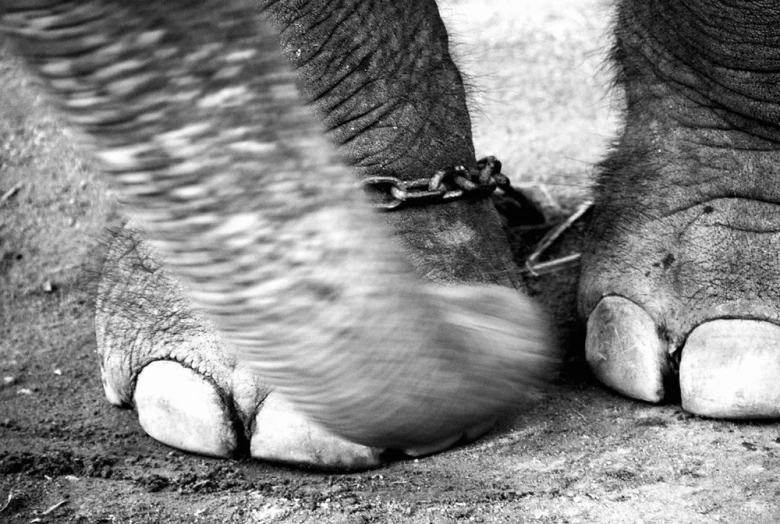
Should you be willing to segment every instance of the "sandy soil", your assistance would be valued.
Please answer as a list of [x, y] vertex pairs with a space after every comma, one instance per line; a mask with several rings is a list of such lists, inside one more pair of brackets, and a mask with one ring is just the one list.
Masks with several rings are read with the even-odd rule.
[[[439, 456], [392, 464], [380, 470], [344, 475], [291, 470], [252, 461], [219, 461], [176, 452], [145, 437], [132, 412], [114, 409], [104, 401], [94, 354], [91, 295], [85, 278], [95, 266], [97, 231], [105, 220], [105, 204], [88, 166], [69, 149], [67, 135], [40, 105], [12, 63], [0, 64], [0, 109], [4, 122], [0, 194], [21, 181], [20, 191], [0, 205], [0, 378], [0, 522], [153, 523], [441, 522], [654, 523], [773, 523], [780, 520], [780, 425], [773, 423], [735, 423], [694, 418], [674, 406], [655, 407], [618, 397], [595, 384], [581, 362], [581, 327], [574, 317], [573, 296], [576, 268], [528, 281], [530, 289], [550, 310], [569, 356], [563, 375], [544, 401], [530, 411], [507, 419], [489, 437]], [[504, 2], [462, 0], [442, 8], [460, 44], [457, 53], [472, 78], [478, 149], [501, 157], [515, 182], [542, 182], [566, 208], [587, 196], [588, 176], [614, 131], [619, 95], [607, 95], [608, 73], [603, 66], [609, 10], [593, 0]], [[515, 228], [510, 233], [519, 259], [538, 234]], [[576, 252], [580, 233], [575, 229], [558, 248], [559, 253]], [[45, 186], [32, 186], [27, 177], [35, 173]]]

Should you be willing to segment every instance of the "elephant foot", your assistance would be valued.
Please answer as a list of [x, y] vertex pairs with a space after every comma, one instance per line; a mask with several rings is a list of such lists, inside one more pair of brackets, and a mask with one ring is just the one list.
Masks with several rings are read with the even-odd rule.
[[333, 434], [305, 418], [279, 393], [271, 389], [253, 369], [238, 362], [209, 323], [192, 310], [177, 282], [166, 273], [134, 230], [126, 227], [113, 237], [99, 286], [96, 320], [97, 345], [105, 395], [113, 405], [135, 408], [141, 428], [159, 442], [184, 451], [222, 458], [249, 457], [288, 465], [329, 470], [356, 470], [377, 467], [388, 457], [417, 457], [442, 451], [459, 443], [476, 439], [494, 426], [492, 421], [479, 423], [463, 432], [425, 445], [396, 450], [386, 455], [384, 449], [356, 444]]
[[125, 227], [112, 241], [99, 286], [96, 320], [96, 330], [102, 377], [106, 397], [114, 405], [135, 408], [141, 427], [154, 439], [183, 451], [224, 458], [250, 457], [291, 465], [343, 470], [364, 469], [379, 466], [382, 450], [348, 442], [307, 421], [251, 369], [237, 362], [221, 338], [209, 324], [192, 311], [179, 286], [160, 266], [134, 230]]
[[777, 262], [780, 251], [780, 201], [771, 188], [772, 173], [779, 159], [777, 153], [689, 145], [703, 142], [688, 136], [669, 120], [656, 121], [657, 129], [634, 130], [629, 116], [628, 128], [618, 148], [602, 166], [604, 171], [588, 237], [588, 251], [584, 254], [579, 298], [581, 314], [587, 319], [586, 358], [596, 378], [619, 393], [652, 403], [680, 400], [684, 409], [698, 415], [722, 418], [775, 418], [780, 416], [780, 390], [776, 379], [780, 374], [780, 267]]
[[[579, 298], [580, 313], [588, 319], [586, 356], [596, 377], [622, 394], [651, 402], [680, 400], [683, 408], [697, 415], [725, 418], [774, 418], [780, 416], [780, 264], [780, 162], [776, 112], [777, 92], [764, 67], [746, 67], [744, 57], [710, 44], [714, 26], [699, 23], [717, 18], [723, 6], [705, 2], [687, 4], [681, 10], [676, 2], [621, 2], [618, 6], [614, 53], [618, 84], [625, 89], [625, 124], [615, 148], [601, 165], [587, 249], [583, 256]], [[763, 27], [767, 10], [744, 3], [734, 24], [722, 25], [716, 31], [720, 42], [742, 37], [749, 28]], [[765, 64], [777, 58], [776, 47], [751, 45], [748, 53], [754, 64]]]

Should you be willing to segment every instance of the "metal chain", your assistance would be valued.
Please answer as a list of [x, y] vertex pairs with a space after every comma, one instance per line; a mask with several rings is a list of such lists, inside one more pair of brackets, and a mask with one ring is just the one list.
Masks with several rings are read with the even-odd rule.
[[365, 178], [359, 183], [371, 197], [373, 206], [386, 211], [395, 210], [408, 205], [443, 203], [458, 199], [475, 198], [483, 198], [492, 194], [498, 186], [506, 193], [514, 193], [508, 178], [501, 173], [502, 163], [492, 156], [479, 160], [475, 168], [467, 168], [461, 165], [438, 171], [429, 178], [405, 181], [393, 176], [373, 176]]
[[[488, 197], [498, 188], [502, 190], [505, 196], [513, 200], [529, 213], [532, 223], [547, 226], [547, 221], [543, 212], [524, 193], [513, 188], [508, 177], [501, 173], [502, 163], [493, 156], [488, 156], [478, 161], [475, 168], [468, 169], [463, 166], [457, 166], [436, 172], [432, 177], [409, 181], [405, 181], [393, 176], [372, 176], [361, 180], [360, 184], [370, 196], [374, 207], [387, 211], [396, 210], [405, 206], [420, 204], [443, 203], [458, 199]], [[566, 220], [549, 231], [526, 261], [524, 272], [536, 277], [546, 273], [561, 270], [579, 261], [581, 254], [577, 253], [546, 262], [539, 262], [539, 259], [554, 242], [586, 214], [592, 206], [592, 202], [586, 201]]]

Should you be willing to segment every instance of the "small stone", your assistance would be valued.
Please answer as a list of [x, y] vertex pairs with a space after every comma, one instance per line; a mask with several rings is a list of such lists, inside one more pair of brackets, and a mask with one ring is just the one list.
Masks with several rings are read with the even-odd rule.
[[60, 376], [62, 375], [62, 371], [58, 368], [55, 368], [53, 372], [55, 375]]
[[33, 393], [33, 391], [31, 389], [27, 388], [22, 388], [17, 391], [17, 394], [24, 395], [32, 395]]
[[17, 381], [16, 377], [12, 376], [4, 376], [2, 380], [3, 386], [9, 386], [14, 385]]

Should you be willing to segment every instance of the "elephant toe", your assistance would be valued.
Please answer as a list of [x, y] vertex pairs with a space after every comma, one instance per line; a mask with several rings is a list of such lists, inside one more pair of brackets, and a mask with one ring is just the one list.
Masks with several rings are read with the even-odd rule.
[[655, 322], [645, 310], [630, 300], [616, 296], [603, 297], [587, 320], [586, 359], [596, 378], [609, 387], [627, 396], [653, 403], [661, 402], [665, 398], [668, 379], [670, 372], [668, 345], [659, 335], [659, 330]]
[[692, 413], [703, 416], [721, 418], [780, 418], [780, 387], [776, 381], [780, 373], [780, 361], [777, 357], [780, 340], [780, 326], [765, 321], [730, 319], [710, 321], [699, 326], [692, 331], [683, 347], [679, 370], [682, 407]]
[[170, 361], [155, 361], [144, 367], [138, 376], [133, 397], [140, 424], [146, 433], [158, 441], [175, 448], [204, 455], [228, 458], [236, 456], [239, 445], [237, 435], [228, 406], [214, 385], [202, 375], [176, 362]]
[[266, 397], [261, 408], [255, 418], [250, 443], [250, 455], [254, 458], [273, 462], [324, 469], [352, 470], [373, 468], [380, 465], [383, 449], [356, 444], [336, 436], [302, 416], [279, 393], [273, 392]]

